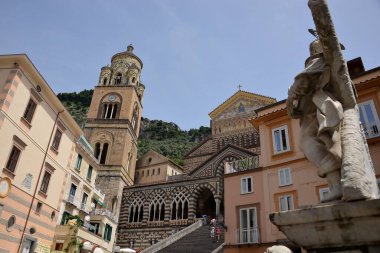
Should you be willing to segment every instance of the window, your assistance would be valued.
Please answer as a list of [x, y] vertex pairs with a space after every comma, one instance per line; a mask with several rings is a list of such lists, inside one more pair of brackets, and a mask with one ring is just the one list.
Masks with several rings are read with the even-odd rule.
[[93, 168], [91, 165], [89, 165], [87, 173], [87, 180], [91, 180]]
[[40, 214], [42, 207], [42, 203], [40, 202], [38, 202], [36, 206], [35, 214], [36, 212], [36, 214]]
[[329, 193], [329, 188], [327, 187], [322, 187], [324, 188], [320, 188], [319, 191], [319, 197], [320, 201], [322, 201], [326, 198], [328, 193]]
[[126, 169], [127, 173], [128, 172], [130, 167], [132, 158], [132, 154], [130, 152], [128, 155], [128, 159]]
[[149, 170], [147, 170], [147, 176], [149, 176]]
[[243, 177], [241, 180], [241, 194], [252, 193], [253, 191], [253, 180], [252, 176], [248, 177]]
[[69, 192], [70, 196], [73, 196], [74, 197], [76, 193], [77, 186], [75, 184], [71, 184], [70, 193]]
[[115, 78], [115, 85], [121, 85], [122, 78], [122, 74], [120, 73], [118, 73]]
[[48, 189], [49, 184], [51, 176], [51, 173], [47, 171], [45, 171], [42, 181], [40, 189], [40, 191], [46, 194]]
[[107, 155], [109, 144], [107, 143], [102, 143], [102, 144], [98, 142], [98, 143], [95, 144], [95, 149], [94, 154], [95, 158], [99, 161], [100, 164], [105, 164], [106, 162]]
[[144, 171], [142, 171], [142, 176], [141, 174], [142, 178], [144, 175]]
[[14, 227], [14, 226], [16, 223], [16, 219], [15, 215], [12, 215], [8, 220], [6, 229], [7, 229], [8, 232], [12, 231]]
[[138, 118], [139, 111], [138, 106], [136, 103], [135, 105], [132, 117], [131, 124], [133, 129], [136, 130], [137, 126]]
[[178, 192], [173, 200], [171, 204], [171, 219], [174, 220], [183, 219], [187, 219], [188, 217], [188, 200], [185, 194], [185, 192]]
[[273, 129], [272, 132], [273, 142], [274, 152], [275, 154], [283, 152], [290, 150], [288, 132], [288, 130], [286, 125], [285, 125], [278, 128]]
[[151, 201], [149, 209], [149, 221], [163, 221], [165, 217], [165, 202], [164, 198], [162, 194], [156, 194], [153, 200]]
[[87, 200], [88, 198], [88, 194], [87, 193], [83, 193], [83, 195], [81, 205], [81, 209], [84, 210], [86, 209]]
[[52, 145], [52, 148], [56, 150], [57, 151], [59, 147], [62, 135], [62, 134], [61, 130], [57, 129], [55, 133]]
[[380, 196], [380, 178], [379, 179], [378, 177], [377, 182], [379, 193]]
[[115, 119], [118, 111], [118, 103], [103, 103], [103, 107], [102, 118], [105, 119]]
[[95, 146], [94, 156], [98, 161], [100, 157], [100, 148], [101, 144], [100, 143], [96, 143]]
[[153, 169], [152, 172], [152, 176], [155, 175], [155, 169]]
[[143, 202], [140, 197], [136, 197], [132, 203], [129, 208], [129, 219], [128, 219], [130, 223], [137, 222], [141, 222], [143, 219]]
[[369, 100], [362, 103], [359, 103], [358, 106], [359, 106], [360, 120], [363, 126], [364, 131], [367, 138], [377, 137], [380, 133], [379, 132], [380, 128], [378, 116], [375, 107], [373, 100]]
[[63, 251], [63, 249], [64, 243], [62, 242], [56, 242], [55, 246], [55, 250], [58, 251]]
[[252, 207], [253, 208], [244, 208], [240, 209], [240, 229], [239, 234], [240, 238], [239, 243], [258, 243], [258, 232], [257, 225], [256, 208]]
[[90, 224], [89, 231], [95, 234], [98, 234], [99, 233], [99, 229], [100, 225], [99, 223], [94, 223], [90, 222]]
[[33, 99], [30, 99], [25, 110], [24, 115], [23, 113], [23, 118], [29, 123], [31, 123], [33, 117], [37, 104]]
[[109, 241], [111, 240], [112, 232], [112, 227], [108, 224], [106, 224], [104, 233], [103, 238], [104, 240]]
[[281, 169], [278, 171], [279, 181], [279, 186], [284, 186], [293, 184], [292, 183], [291, 172], [290, 168], [283, 168], [285, 169]]
[[282, 212], [292, 210], [294, 209], [294, 206], [293, 195], [284, 195], [279, 197], [279, 208], [280, 212]]
[[108, 149], [108, 143], [104, 143], [103, 146], [102, 153], [101, 151], [100, 162], [98, 163], [102, 164], [105, 164], [106, 162], [107, 155]]
[[80, 171], [80, 169], [82, 161], [82, 156], [79, 154], [78, 154], [76, 162], [75, 167], [76, 170]]
[[157, 175], [160, 175], [160, 168], [158, 168]]
[[70, 215], [71, 214], [66, 211], [65, 210], [62, 216], [61, 225], [65, 225], [67, 223], [68, 219], [68, 218]]
[[9, 157], [6, 165], [6, 169], [11, 172], [14, 173], [16, 167], [21, 151], [18, 147], [14, 146], [13, 146]]

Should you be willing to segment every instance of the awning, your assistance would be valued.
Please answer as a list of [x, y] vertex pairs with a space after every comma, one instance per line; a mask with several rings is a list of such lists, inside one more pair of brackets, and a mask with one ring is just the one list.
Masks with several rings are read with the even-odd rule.
[[122, 248], [117, 252], [131, 253], [136, 253], [136, 251], [132, 249], [128, 248]]
[[103, 249], [99, 248], [101, 247], [96, 247], [93, 251], [93, 253], [104, 253]]
[[93, 197], [94, 200], [101, 205], [101, 206], [106, 207], [106, 205], [96, 197]]
[[91, 242], [87, 241], [82, 242], [83, 244], [82, 249], [87, 250], [91, 250], [92, 246]]

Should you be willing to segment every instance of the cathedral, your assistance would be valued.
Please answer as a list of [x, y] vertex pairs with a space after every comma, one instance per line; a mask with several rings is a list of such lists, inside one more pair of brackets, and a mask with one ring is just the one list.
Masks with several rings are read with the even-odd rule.
[[142, 112], [142, 100], [145, 87], [140, 80], [143, 63], [133, 52], [134, 48], [130, 45], [125, 52], [115, 54], [111, 60], [111, 66], [106, 66], [101, 69], [99, 84], [95, 87], [84, 131], [94, 150], [94, 154], [101, 166], [96, 183], [105, 193], [105, 204], [119, 219], [117, 238], [117, 245], [122, 247], [145, 248], [169, 236], [205, 216], [216, 218], [223, 222], [224, 210], [223, 198], [224, 194], [223, 178], [225, 163], [246, 158], [256, 157], [260, 152], [260, 142], [258, 133], [249, 122], [249, 119], [254, 118], [256, 109], [277, 101], [273, 98], [239, 90], [210, 113], [212, 134], [187, 153], [184, 158], [184, 166], [179, 166], [169, 159], [151, 150], [137, 160], [137, 143]]

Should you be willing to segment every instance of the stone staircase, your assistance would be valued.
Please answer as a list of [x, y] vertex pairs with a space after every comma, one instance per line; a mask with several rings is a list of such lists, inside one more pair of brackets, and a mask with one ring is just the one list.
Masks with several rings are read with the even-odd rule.
[[[224, 231], [222, 228], [219, 242], [216, 241], [216, 238], [210, 238], [210, 233], [209, 226], [205, 225], [200, 227], [177, 241], [162, 249], [157, 252], [162, 253], [211, 253], [221, 245], [224, 241]], [[222, 250], [217, 252], [223, 252]]]

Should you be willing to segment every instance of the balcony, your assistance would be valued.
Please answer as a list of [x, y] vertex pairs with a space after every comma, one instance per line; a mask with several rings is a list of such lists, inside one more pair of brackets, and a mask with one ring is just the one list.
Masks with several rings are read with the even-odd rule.
[[112, 212], [107, 209], [95, 209], [95, 213], [93, 214], [97, 215], [101, 215], [106, 216], [112, 220], [117, 223], [118, 222], [118, 218], [117, 215], [113, 214]]
[[375, 122], [368, 124], [362, 124], [363, 130], [367, 139], [375, 138], [376, 137], [380, 136], [380, 121], [375, 121]]
[[259, 156], [255, 156], [253, 157], [249, 157], [231, 162], [225, 163], [225, 174], [236, 173], [234, 172], [244, 171], [257, 168], [259, 167]]
[[259, 243], [259, 231], [258, 227], [254, 227], [249, 229], [248, 228], [244, 229], [237, 229], [236, 234], [236, 240], [237, 244], [252, 244]]
[[[75, 235], [80, 241], [87, 241], [91, 243], [91, 245], [97, 245], [106, 250], [104, 251], [106, 252], [111, 252], [112, 250], [112, 244], [111, 244], [103, 239], [101, 235], [94, 234], [94, 233], [89, 231], [88, 228], [84, 227], [79, 227], [78, 230], [74, 230], [71, 226], [67, 225], [57, 225], [55, 231], [55, 237], [59, 237], [59, 238], [64, 240], [67, 242], [72, 239], [70, 238]], [[64, 252], [62, 251], [52, 251], [59, 253]]]
[[91, 212], [91, 207], [87, 206], [86, 203], [81, 203], [80, 208], [82, 211], [88, 214]]
[[105, 194], [100, 191], [100, 190], [95, 187], [94, 186], [93, 191], [97, 196], [98, 196], [100, 201], [104, 201], [105, 195]]
[[66, 199], [68, 203], [70, 203], [75, 206], [78, 207], [80, 206], [80, 202], [79, 200], [75, 198], [75, 195], [67, 194]]

